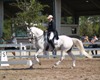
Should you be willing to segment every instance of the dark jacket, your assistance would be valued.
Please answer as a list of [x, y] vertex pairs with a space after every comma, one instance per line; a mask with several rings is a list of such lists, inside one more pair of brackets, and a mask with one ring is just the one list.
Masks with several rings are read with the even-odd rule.
[[57, 31], [56, 30], [55, 26], [54, 25], [54, 20], [52, 20], [52, 21], [48, 23], [47, 31], [50, 32], [52, 31], [53, 32]]
[[54, 39], [55, 37], [58, 41], [59, 37], [58, 39], [58, 33], [55, 26], [54, 25], [54, 20], [52, 20], [52, 21], [48, 23], [47, 32], [48, 32], [48, 36], [50, 36], [50, 32], [53, 32], [54, 34]]

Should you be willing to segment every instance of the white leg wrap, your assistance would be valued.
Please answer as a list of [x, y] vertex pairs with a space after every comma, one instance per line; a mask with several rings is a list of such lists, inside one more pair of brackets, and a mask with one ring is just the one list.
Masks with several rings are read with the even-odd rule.
[[75, 57], [71, 52], [67, 54], [72, 58], [73, 61], [72, 64], [73, 67], [77, 66], [75, 64]]
[[38, 62], [39, 64], [39, 58], [38, 60], [37, 55], [34, 55], [34, 59], [36, 64]]
[[73, 67], [77, 66], [75, 64], [75, 59], [73, 62]]

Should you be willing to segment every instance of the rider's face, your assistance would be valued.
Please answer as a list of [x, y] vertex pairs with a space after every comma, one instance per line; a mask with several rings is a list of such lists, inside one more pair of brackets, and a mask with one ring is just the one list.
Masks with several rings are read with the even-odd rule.
[[48, 21], [51, 21], [52, 19], [53, 18], [48, 18]]

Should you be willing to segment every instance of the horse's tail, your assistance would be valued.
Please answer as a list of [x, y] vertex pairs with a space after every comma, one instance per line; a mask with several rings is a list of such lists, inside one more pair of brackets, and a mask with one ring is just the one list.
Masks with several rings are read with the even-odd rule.
[[80, 52], [89, 58], [92, 58], [92, 56], [87, 53], [84, 48], [83, 45], [82, 41], [76, 38], [72, 38], [73, 44], [78, 48]]

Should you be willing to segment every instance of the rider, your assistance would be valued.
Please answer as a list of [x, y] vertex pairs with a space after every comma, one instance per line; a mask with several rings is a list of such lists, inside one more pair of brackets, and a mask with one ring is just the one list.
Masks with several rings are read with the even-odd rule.
[[47, 28], [47, 32], [48, 36], [47, 34], [48, 38], [48, 41], [51, 45], [53, 49], [54, 50], [55, 50], [54, 39], [55, 37], [58, 41], [59, 37], [58, 39], [58, 35], [55, 25], [54, 27], [54, 22], [52, 14], [51, 16], [50, 14], [47, 18], [49, 22]]

